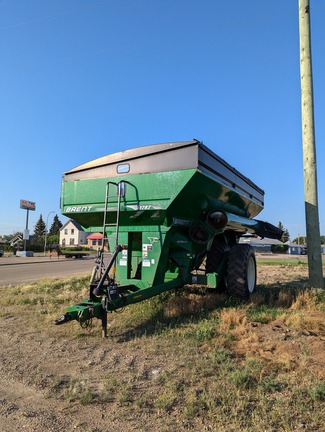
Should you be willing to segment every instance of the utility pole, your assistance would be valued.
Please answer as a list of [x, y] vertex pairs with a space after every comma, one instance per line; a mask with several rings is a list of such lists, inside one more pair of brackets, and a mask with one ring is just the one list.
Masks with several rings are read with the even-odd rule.
[[300, 60], [301, 94], [302, 130], [303, 158], [304, 182], [305, 209], [306, 223], [307, 246], [309, 277], [309, 285], [314, 288], [324, 288], [324, 283], [322, 265], [320, 233], [318, 209], [316, 153], [314, 125], [313, 96], [312, 66], [311, 55], [310, 18], [310, 9], [309, 0], [298, 0], [299, 6], [299, 25], [300, 47]]

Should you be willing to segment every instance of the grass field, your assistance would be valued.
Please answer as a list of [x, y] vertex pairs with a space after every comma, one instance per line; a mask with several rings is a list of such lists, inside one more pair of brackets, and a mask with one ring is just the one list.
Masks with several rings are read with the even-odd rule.
[[[171, 292], [127, 308], [120, 314], [109, 314], [109, 338], [100, 338], [100, 322], [96, 321], [87, 329], [83, 329], [75, 322], [58, 327], [51, 324], [69, 306], [87, 297], [88, 278], [44, 281], [2, 290], [1, 303], [2, 340], [5, 351], [2, 357], [2, 374], [9, 374], [12, 380], [22, 380], [29, 392], [32, 387], [45, 396], [57, 412], [70, 413], [72, 422], [67, 426], [86, 431], [126, 430], [149, 431], [284, 431], [323, 431], [325, 414], [324, 350], [325, 336], [325, 293], [308, 289], [306, 263], [297, 262], [259, 262], [259, 284], [249, 303], [239, 302], [231, 298], [194, 289]], [[26, 415], [17, 411], [16, 425], [38, 429], [41, 419], [28, 413], [41, 411], [37, 397]], [[57, 414], [57, 424], [64, 428], [63, 422], [68, 420]], [[64, 409], [72, 406], [74, 415]], [[11, 426], [8, 414], [4, 420]]]

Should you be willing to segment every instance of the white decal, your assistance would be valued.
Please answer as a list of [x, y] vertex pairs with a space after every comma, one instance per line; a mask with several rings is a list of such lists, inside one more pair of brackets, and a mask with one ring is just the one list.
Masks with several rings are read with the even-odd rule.
[[65, 212], [70, 213], [89, 212], [91, 210], [92, 206], [78, 206], [74, 207], [67, 207], [65, 210]]
[[173, 225], [189, 226], [190, 224], [191, 223], [187, 220], [178, 218], [173, 218]]
[[140, 216], [143, 212], [144, 211], [139, 211], [137, 212], [132, 216], [129, 218], [136, 218]]
[[154, 243], [158, 242], [158, 237], [148, 237], [148, 240], [151, 242], [149, 243]]
[[161, 206], [157, 205], [153, 205], [149, 204], [147, 205], [127, 205], [127, 210], [161, 210]]

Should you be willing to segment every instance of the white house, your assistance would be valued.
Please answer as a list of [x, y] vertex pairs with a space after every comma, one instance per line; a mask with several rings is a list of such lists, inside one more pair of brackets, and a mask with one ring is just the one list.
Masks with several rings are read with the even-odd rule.
[[83, 246], [87, 246], [87, 237], [89, 234], [84, 231], [80, 225], [80, 224], [72, 220], [69, 220], [61, 227], [60, 232], [60, 246], [64, 248], [67, 247]]

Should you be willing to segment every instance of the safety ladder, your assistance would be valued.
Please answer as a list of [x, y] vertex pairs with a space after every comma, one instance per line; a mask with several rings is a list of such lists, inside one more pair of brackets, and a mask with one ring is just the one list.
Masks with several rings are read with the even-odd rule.
[[[100, 280], [106, 272], [106, 266], [104, 260], [104, 256], [105, 246], [107, 243], [107, 249], [110, 250], [109, 243], [109, 239], [106, 233], [106, 228], [110, 226], [111, 227], [115, 227], [115, 246], [114, 250], [116, 250], [118, 246], [118, 238], [119, 222], [120, 214], [121, 198], [124, 193], [124, 189], [123, 182], [116, 183], [114, 182], [109, 182], [106, 184], [105, 199], [105, 203], [103, 219], [103, 227], [102, 229], [103, 235], [101, 248], [97, 252], [97, 256], [95, 262], [95, 266], [92, 273], [90, 280], [90, 284], [92, 284], [96, 281]], [[115, 186], [117, 189], [117, 195], [118, 199], [117, 212], [116, 223], [108, 223], [107, 219], [109, 198], [114, 195], [110, 195], [110, 186]], [[112, 252], [114, 256], [114, 251], [112, 251]]]
[[[119, 220], [120, 216], [121, 199], [124, 194], [124, 182], [122, 181], [118, 183], [112, 182], [107, 182], [106, 186], [105, 205], [103, 219], [103, 235], [102, 250], [104, 251], [105, 242], [107, 242], [108, 248], [109, 249], [108, 237], [106, 234], [106, 228], [110, 226], [111, 227], [115, 227], [115, 249], [118, 245]], [[108, 205], [109, 199], [112, 195], [110, 196], [109, 192], [110, 190], [110, 186], [116, 186], [117, 190], [116, 196], [117, 194], [117, 198], [118, 196], [116, 223], [107, 223]]]
[[[113, 182], [109, 182], [106, 184], [105, 199], [105, 203], [103, 219], [103, 229], [102, 227], [103, 237], [101, 249], [98, 252], [96, 260], [96, 265], [94, 268], [93, 273], [91, 277], [91, 284], [96, 280], [100, 280], [100, 289], [101, 289], [104, 279], [108, 274], [109, 268], [115, 267], [115, 262], [117, 255], [116, 251], [120, 249], [118, 242], [119, 222], [120, 216], [121, 198], [125, 195], [125, 191], [124, 182], [122, 181], [118, 183]], [[111, 223], [107, 222], [108, 208], [109, 200], [113, 195], [112, 193], [110, 196], [110, 187], [116, 186], [116, 195], [118, 199], [117, 206], [117, 214], [115, 223]], [[109, 251], [109, 239], [106, 233], [106, 227], [115, 227], [115, 245], [110, 261], [106, 267], [104, 260], [104, 255], [105, 245], [106, 243]]]

